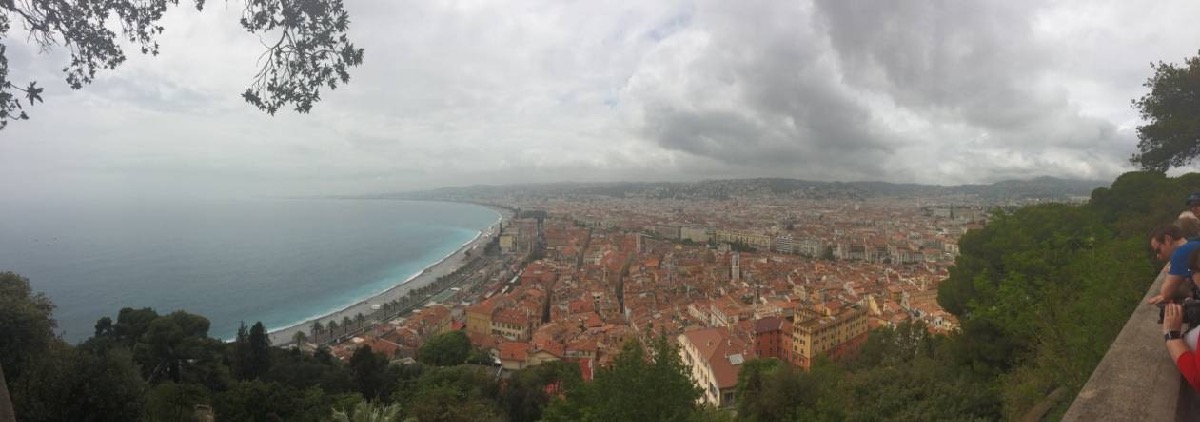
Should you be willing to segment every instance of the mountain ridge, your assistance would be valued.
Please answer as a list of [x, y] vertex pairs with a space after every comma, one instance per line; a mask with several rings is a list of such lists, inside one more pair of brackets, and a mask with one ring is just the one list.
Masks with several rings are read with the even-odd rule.
[[1042, 176], [1024, 180], [1011, 179], [988, 184], [969, 184], [950, 186], [926, 185], [907, 183], [900, 184], [880, 181], [850, 182], [832, 182], [782, 178], [713, 179], [690, 182], [563, 182], [532, 184], [458, 186], [415, 191], [385, 193], [361, 196], [360, 198], [429, 200], [477, 200], [501, 196], [517, 196], [538, 197], [561, 196], [672, 199], [709, 199], [722, 200], [753, 197], [776, 196], [799, 199], [834, 199], [857, 200], [886, 197], [927, 197], [962, 196], [988, 202], [1070, 201], [1090, 196], [1093, 189], [1108, 186], [1111, 182], [1060, 178]]

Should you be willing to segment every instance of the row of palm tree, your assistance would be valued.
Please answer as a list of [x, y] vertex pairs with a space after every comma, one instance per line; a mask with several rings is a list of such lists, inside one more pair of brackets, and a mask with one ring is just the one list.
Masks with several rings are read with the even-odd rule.
[[[435, 282], [412, 290], [402, 297], [382, 304], [380, 309], [373, 312], [369, 316], [359, 313], [352, 319], [348, 316], [344, 316], [340, 324], [335, 320], [330, 320], [327, 324], [315, 319], [309, 326], [313, 341], [318, 342], [332, 341], [337, 336], [347, 336], [352, 329], [359, 330], [363, 329], [366, 321], [385, 321], [394, 318], [423, 304], [436, 295], [451, 287], [461, 284], [483, 265], [485, 260], [477, 258], [460, 267], [451, 273], [438, 278]], [[292, 339], [298, 344], [307, 341], [307, 337], [302, 337], [298, 335]]]

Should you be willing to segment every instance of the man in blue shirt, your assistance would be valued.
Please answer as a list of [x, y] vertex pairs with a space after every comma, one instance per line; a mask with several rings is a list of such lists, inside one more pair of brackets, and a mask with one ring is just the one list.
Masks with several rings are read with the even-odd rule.
[[1166, 277], [1161, 287], [1159, 294], [1149, 299], [1148, 303], [1155, 304], [1166, 302], [1178, 302], [1187, 297], [1192, 297], [1195, 287], [1188, 263], [1188, 259], [1193, 251], [1200, 247], [1200, 241], [1190, 241], [1184, 237], [1181, 229], [1174, 225], [1168, 225], [1160, 228], [1151, 234], [1150, 247], [1158, 260], [1169, 261]]

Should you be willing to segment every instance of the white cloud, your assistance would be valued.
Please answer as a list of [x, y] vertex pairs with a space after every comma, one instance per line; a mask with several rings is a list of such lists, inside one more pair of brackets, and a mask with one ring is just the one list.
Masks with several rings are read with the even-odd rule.
[[1110, 178], [1127, 169], [1138, 118], [1127, 102], [1140, 94], [1152, 60], [1176, 61], [1195, 54], [1200, 28], [1188, 20], [1200, 7], [1184, 0], [1145, 4], [1119, 2], [915, 3], [723, 1], [517, 2], [408, 0], [349, 4], [353, 40], [366, 50], [364, 66], [352, 70], [351, 84], [327, 93], [311, 114], [266, 116], [242, 102], [238, 95], [254, 76], [262, 42], [239, 28], [240, 5], [211, 3], [203, 13], [184, 6], [168, 13], [159, 57], [136, 56], [81, 91], [69, 91], [61, 81], [62, 51], [39, 55], [14, 31], [6, 40], [14, 80], [36, 79], [49, 88], [45, 103], [31, 108], [32, 121], [15, 123], [0, 134], [0, 193], [20, 195], [75, 193], [258, 195], [335, 194], [488, 183], [775, 176], [831, 180], [881, 180], [952, 184], [1047, 174], [1066, 177]]

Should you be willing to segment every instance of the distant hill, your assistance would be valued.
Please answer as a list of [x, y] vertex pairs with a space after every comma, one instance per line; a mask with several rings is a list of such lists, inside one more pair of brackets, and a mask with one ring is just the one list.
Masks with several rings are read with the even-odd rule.
[[799, 199], [830, 199], [859, 200], [890, 197], [911, 198], [917, 197], [926, 198], [953, 197], [994, 204], [1050, 201], [1061, 202], [1089, 196], [1094, 188], [1108, 186], [1110, 182], [1062, 179], [1051, 177], [1040, 177], [1027, 180], [1008, 180], [986, 185], [941, 186], [879, 182], [828, 182], [775, 178], [708, 180], [696, 182], [641, 182], [532, 184], [496, 186], [490, 185], [439, 188], [431, 190], [370, 195], [371, 198], [469, 201], [488, 201], [506, 198], [534, 198], [573, 197], [577, 199], [592, 197], [723, 200], [736, 198], [781, 197]]

